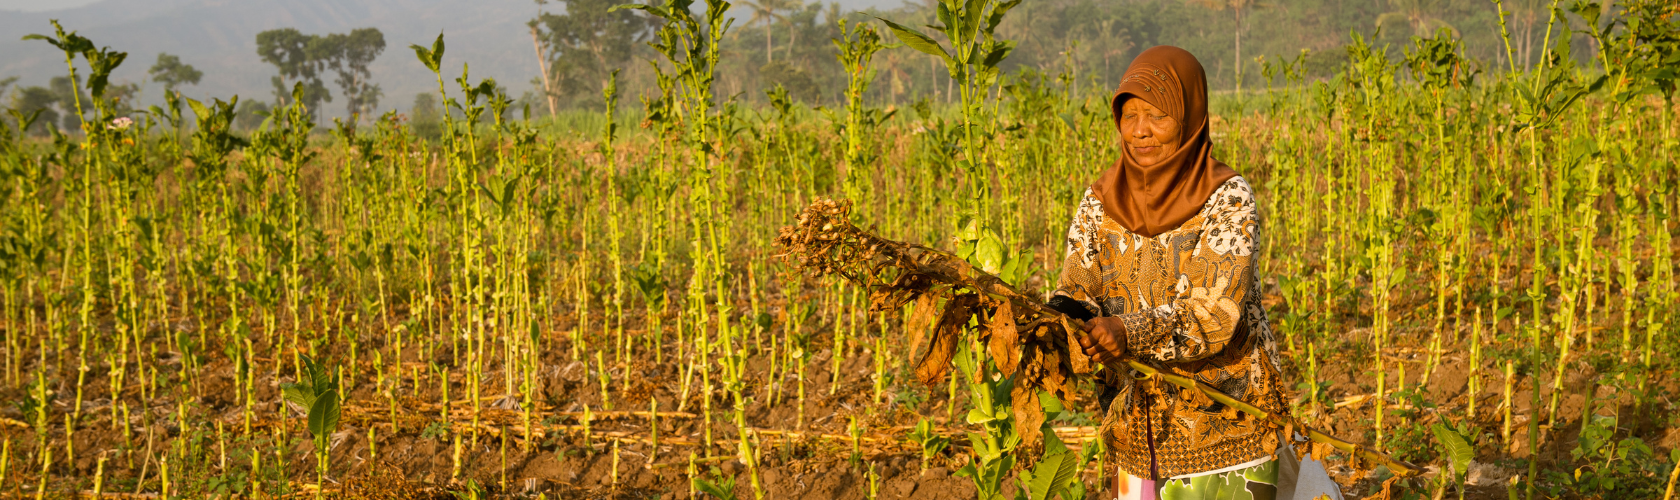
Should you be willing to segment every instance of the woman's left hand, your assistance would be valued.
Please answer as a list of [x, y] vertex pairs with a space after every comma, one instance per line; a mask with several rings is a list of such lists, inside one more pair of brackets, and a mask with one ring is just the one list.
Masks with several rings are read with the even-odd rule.
[[1105, 363], [1123, 358], [1127, 350], [1126, 330], [1123, 321], [1117, 317], [1097, 317], [1086, 321], [1084, 325], [1086, 335], [1078, 337], [1080, 343], [1084, 353], [1097, 363]]

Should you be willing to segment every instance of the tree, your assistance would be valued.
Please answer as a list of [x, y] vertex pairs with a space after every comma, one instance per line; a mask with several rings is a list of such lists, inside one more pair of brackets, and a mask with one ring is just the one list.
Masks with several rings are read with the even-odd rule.
[[48, 89], [52, 96], [52, 103], [56, 103], [62, 110], [62, 116], [59, 127], [64, 130], [79, 130], [81, 121], [74, 103], [81, 102], [91, 110], [92, 100], [84, 90], [73, 82], [69, 76], [55, 76], [50, 79]]
[[56, 106], [59, 97], [50, 89], [38, 86], [18, 88], [13, 94], [9, 107], [14, 110], [26, 116], [39, 111], [39, 115], [28, 132], [34, 134], [44, 134], [48, 123], [57, 124], [60, 116]]
[[441, 136], [443, 118], [438, 105], [437, 96], [429, 92], [421, 92], [416, 95], [409, 111], [408, 118], [411, 128], [416, 135], [427, 138], [435, 139]]
[[821, 89], [809, 73], [784, 61], [780, 61], [767, 64], [759, 68], [759, 78], [768, 87], [778, 84], [782, 85], [789, 95], [800, 101], [808, 103], [817, 103], [821, 96]]
[[788, 19], [779, 12], [793, 9], [789, 0], [743, 0], [743, 4], [752, 9], [752, 16], [749, 23], [762, 21], [765, 32], [766, 66], [772, 62], [772, 24], [776, 21], [788, 22]]
[[12, 77], [0, 78], [0, 97], [4, 97], [7, 89], [20, 78], [17, 76], [10, 76]]
[[[625, 2], [621, 0], [565, 0], [566, 14], [544, 12], [528, 24], [539, 29], [539, 39], [546, 50], [551, 88], [546, 91], [559, 97], [586, 96], [598, 95], [609, 68], [620, 67], [631, 58], [636, 44], [646, 39], [657, 25], [654, 19], [628, 9], [608, 13], [611, 7]], [[538, 0], [543, 5], [547, 0]]]
[[1375, 21], [1376, 27], [1384, 31], [1391, 31], [1390, 26], [1398, 23], [1404, 25], [1405, 33], [1410, 36], [1426, 37], [1438, 28], [1448, 28], [1456, 35], [1458, 30], [1441, 18], [1440, 11], [1446, 0], [1389, 0], [1389, 4], [1393, 10], [1382, 14]]
[[134, 105], [137, 100], [140, 89], [138, 84], [130, 82], [113, 84], [106, 87], [102, 98], [109, 101], [112, 114], [119, 116], [129, 115], [135, 111]]
[[192, 65], [182, 63], [178, 56], [165, 53], [159, 53], [156, 63], [148, 70], [148, 74], [152, 77], [152, 81], [164, 83], [165, 92], [173, 92], [178, 85], [189, 84], [195, 85], [199, 83], [203, 75], [201, 71], [195, 69]]
[[259, 127], [269, 115], [271, 110], [267, 104], [257, 100], [240, 100], [236, 113], [235, 126], [241, 130], [253, 130]]
[[1238, 91], [1241, 89], [1242, 77], [1242, 64], [1243, 60], [1241, 46], [1243, 27], [1243, 9], [1267, 7], [1269, 5], [1259, 3], [1254, 0], [1194, 0], [1198, 3], [1217, 11], [1230, 9], [1234, 14], [1235, 22], [1234, 36], [1236, 82]]
[[317, 76], [325, 61], [319, 55], [323, 47], [317, 36], [303, 34], [294, 28], [283, 28], [260, 32], [257, 36], [258, 54], [264, 62], [274, 65], [280, 74], [271, 79], [277, 104], [284, 105], [292, 94], [287, 82], [302, 82], [305, 88], [302, 100], [312, 116], [317, 112], [318, 106], [322, 101], [331, 102], [330, 94]]
[[[35, 86], [20, 88], [13, 93], [10, 108], [26, 115], [40, 111], [39, 115], [30, 129], [29, 133], [40, 134], [45, 133], [48, 122], [57, 125], [60, 130], [78, 130], [81, 122], [74, 104], [79, 97], [84, 106], [89, 106], [92, 101], [84, 88], [78, 86], [67, 76], [55, 76], [50, 79], [47, 87]], [[104, 89], [101, 98], [110, 102], [109, 111], [118, 116], [131, 114], [133, 101], [140, 87], [135, 83], [108, 84]], [[12, 83], [16, 78], [0, 80], [0, 91]]]
[[381, 32], [375, 27], [356, 29], [347, 34], [332, 34], [317, 38], [311, 56], [321, 60], [325, 67], [334, 71], [338, 75], [334, 82], [340, 86], [346, 101], [348, 113], [354, 116], [369, 114], [376, 108], [382, 93], [379, 85], [370, 83], [371, 73], [367, 66], [385, 49], [385, 40]]

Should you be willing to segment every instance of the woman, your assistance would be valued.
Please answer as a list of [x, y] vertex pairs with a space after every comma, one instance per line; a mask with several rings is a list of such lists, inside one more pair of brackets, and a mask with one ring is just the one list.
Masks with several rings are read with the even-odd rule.
[[1108, 410], [1101, 432], [1111, 463], [1118, 462], [1119, 499], [1275, 498], [1279, 465], [1271, 458], [1280, 442], [1272, 426], [1194, 392], [1154, 379], [1141, 379], [1118, 360], [1135, 357], [1202, 380], [1230, 395], [1275, 413], [1285, 411], [1274, 339], [1260, 298], [1255, 259], [1260, 254], [1259, 219], [1251, 187], [1243, 177], [1211, 156], [1205, 75], [1196, 57], [1179, 48], [1162, 46], [1143, 51], [1128, 69], [1110, 105], [1123, 142], [1122, 157], [1089, 187], [1072, 220], [1062, 272], [1049, 306], [1088, 321], [1085, 352], [1106, 365], [1101, 401]]

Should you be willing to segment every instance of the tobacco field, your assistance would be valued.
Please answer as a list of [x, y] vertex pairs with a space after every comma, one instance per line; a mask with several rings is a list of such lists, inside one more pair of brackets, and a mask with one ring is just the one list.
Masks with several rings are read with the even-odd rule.
[[[1087, 185], [1120, 154], [1108, 91], [1068, 70], [1000, 72], [1011, 46], [994, 29], [1021, 1], [942, 0], [939, 27], [908, 27], [877, 19], [842, 24], [836, 51], [849, 76], [846, 103], [816, 109], [770, 87], [767, 106], [749, 106], [712, 89], [727, 3], [675, 0], [638, 9], [663, 23], [653, 40], [661, 92], [623, 96], [607, 84], [605, 112], [576, 112], [566, 127], [522, 118], [509, 97], [447, 56], [447, 38], [409, 41], [450, 112], [437, 136], [420, 135], [400, 113], [321, 123], [295, 99], [250, 133], [233, 129], [236, 99], [184, 100], [118, 117], [102, 89], [125, 54], [50, 25], [40, 28], [87, 92], [81, 128], [32, 136], [27, 114], [0, 119], [0, 495], [12, 498], [1098, 498], [1115, 473], [1100, 466], [1100, 408], [1090, 379], [1068, 379], [1068, 398], [1042, 397], [1042, 426], [1018, 425], [1008, 410], [1010, 382], [968, 326], [949, 374], [928, 385], [916, 373], [930, 319], [912, 303], [883, 305], [856, 283], [798, 267], [777, 236], [817, 199], [844, 200], [851, 223], [878, 236], [947, 252], [1040, 301], [1055, 287], [1070, 218]], [[1671, 4], [1622, 4], [1611, 18], [1596, 4], [1557, 4], [1541, 64], [1527, 68], [1467, 59], [1450, 30], [1387, 48], [1354, 34], [1335, 78], [1306, 78], [1299, 58], [1257, 57], [1266, 86], [1212, 93], [1215, 154], [1252, 182], [1265, 218], [1262, 286], [1292, 392], [1291, 418], [1428, 471], [1408, 478], [1334, 448], [1312, 447], [1350, 498], [1663, 498], [1673, 490], [1680, 453], [1680, 326], [1674, 237], [1680, 212], [1679, 15]], [[885, 50], [938, 59], [956, 75], [954, 102], [888, 106], [863, 99]]]

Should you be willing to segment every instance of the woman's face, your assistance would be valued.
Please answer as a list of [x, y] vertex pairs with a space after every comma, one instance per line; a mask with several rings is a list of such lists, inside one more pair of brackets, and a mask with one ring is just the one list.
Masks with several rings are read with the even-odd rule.
[[1125, 146], [1134, 159], [1144, 168], [1160, 163], [1170, 156], [1181, 146], [1180, 129], [1178, 122], [1166, 113], [1145, 101], [1137, 98], [1129, 98], [1122, 105], [1120, 125], [1122, 138]]

